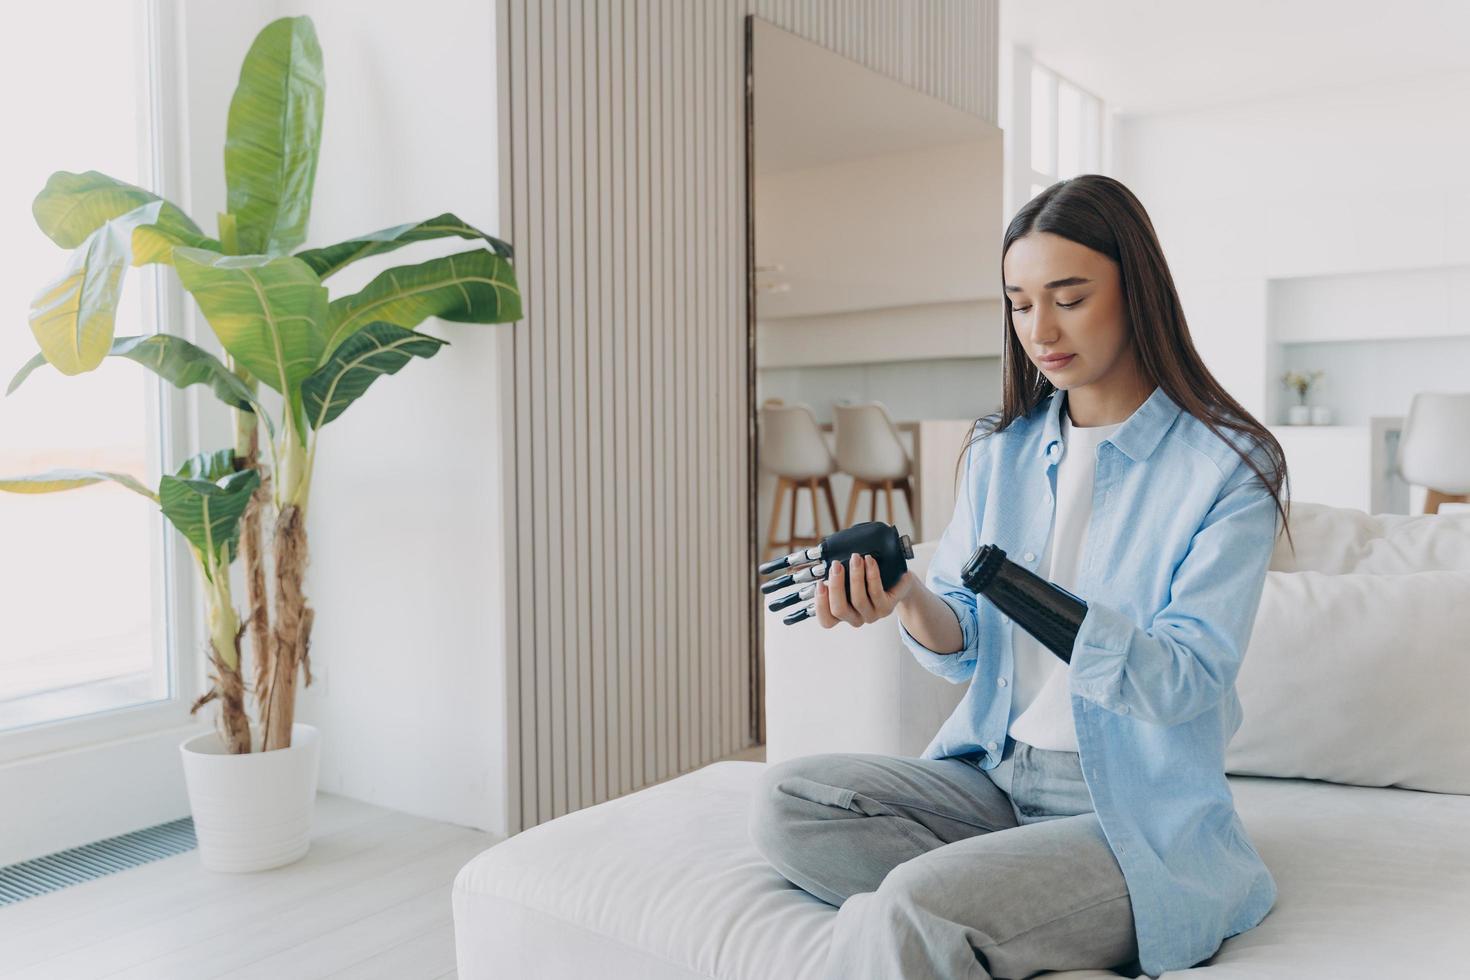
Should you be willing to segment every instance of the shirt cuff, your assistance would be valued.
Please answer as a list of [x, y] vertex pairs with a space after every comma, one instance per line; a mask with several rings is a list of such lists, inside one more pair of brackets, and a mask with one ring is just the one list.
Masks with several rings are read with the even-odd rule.
[[947, 654], [938, 653], [918, 641], [899, 620], [900, 635], [905, 644], [925, 668], [939, 675], [955, 675], [969, 672], [969, 665], [975, 661], [978, 642], [978, 625], [975, 620], [975, 611], [958, 597], [951, 594], [938, 595], [954, 612], [961, 628], [964, 647], [960, 650]]
[[1131, 620], [1115, 609], [1097, 602], [1089, 602], [1083, 621], [1075, 638], [1069, 670], [1069, 685], [1072, 692], [1116, 713], [1128, 715], [1130, 710], [1121, 697], [1124, 670], [1129, 650], [1137, 627]]

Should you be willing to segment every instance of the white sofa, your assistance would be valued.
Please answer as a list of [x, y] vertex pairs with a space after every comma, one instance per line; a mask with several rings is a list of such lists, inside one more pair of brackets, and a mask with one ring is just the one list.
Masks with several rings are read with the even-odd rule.
[[[1238, 686], [1246, 718], [1226, 760], [1237, 805], [1253, 842], [1278, 881], [1278, 902], [1259, 927], [1227, 940], [1211, 960], [1167, 977], [1204, 973], [1212, 980], [1470, 977], [1470, 516], [1393, 517], [1298, 503], [1291, 514], [1298, 552], [1277, 548]], [[459, 977], [799, 980], [819, 977], [836, 910], [781, 879], [757, 853], [745, 834], [749, 794], [765, 764], [831, 750], [918, 755], [964, 689], [928, 673], [902, 648], [893, 625], [823, 631], [813, 623], [784, 628], [773, 613], [767, 623], [767, 763], [722, 762], [528, 830], [481, 853], [461, 870], [452, 888]], [[1112, 970], [1048, 974], [1069, 980], [1117, 977]], [[921, 576], [933, 548], [919, 544], [911, 568]]]

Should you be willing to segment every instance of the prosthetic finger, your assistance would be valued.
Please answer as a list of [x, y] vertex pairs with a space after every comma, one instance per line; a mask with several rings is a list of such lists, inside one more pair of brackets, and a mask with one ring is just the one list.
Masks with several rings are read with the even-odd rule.
[[814, 618], [814, 603], [802, 607], [783, 618], [783, 623], [787, 625], [794, 625], [808, 618]]
[[797, 551], [785, 556], [779, 557], [763, 564], [759, 568], [759, 574], [764, 575], [786, 568], [800, 565], [809, 562], [820, 560], [822, 556], [822, 547], [820, 544], [809, 548]]
[[802, 600], [813, 598], [817, 587], [814, 583], [793, 591], [771, 603], [767, 608], [771, 611], [778, 611]]
[[790, 585], [804, 583], [826, 578], [828, 569], [828, 563], [820, 561], [789, 574], [784, 575], [762, 585], [761, 590], [764, 594], [771, 594]]

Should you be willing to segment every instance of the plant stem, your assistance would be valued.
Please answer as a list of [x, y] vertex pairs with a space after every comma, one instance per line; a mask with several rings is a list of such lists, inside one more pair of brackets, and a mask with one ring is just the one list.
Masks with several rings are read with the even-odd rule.
[[[235, 430], [235, 448], [236, 464], [239, 469], [253, 468], [260, 472], [261, 478], [242, 517], [241, 552], [244, 559], [248, 614], [246, 619], [254, 668], [253, 683], [258, 715], [263, 719], [267, 702], [272, 655], [269, 612], [269, 598], [266, 582], [263, 541], [263, 513], [270, 500], [270, 474], [259, 460], [260, 432], [259, 418], [253, 413], [234, 408], [232, 412]], [[258, 390], [258, 381], [231, 356], [228, 367], [254, 392]]]
[[306, 669], [306, 683], [310, 683], [309, 642], [314, 612], [307, 604], [303, 589], [304, 574], [308, 556], [304, 514], [298, 506], [287, 503], [278, 516], [274, 534], [275, 612], [273, 631], [274, 655], [268, 705], [263, 719], [266, 751], [290, 746], [294, 712], [296, 674], [298, 667]]
[[243, 754], [251, 752], [251, 735], [248, 716], [245, 712], [243, 682], [240, 670], [240, 641], [243, 631], [234, 608], [230, 591], [228, 565], [221, 565], [196, 551], [206, 583], [206, 601], [209, 635], [210, 664], [213, 669], [211, 690], [193, 704], [191, 715], [214, 698], [221, 700], [220, 735], [229, 752], [233, 754]]

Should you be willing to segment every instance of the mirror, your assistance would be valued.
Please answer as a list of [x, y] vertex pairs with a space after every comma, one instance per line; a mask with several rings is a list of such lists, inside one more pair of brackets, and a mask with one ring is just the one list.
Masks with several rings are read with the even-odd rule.
[[802, 547], [857, 521], [891, 522], [916, 542], [937, 538], [953, 513], [955, 465], [972, 422], [1000, 405], [1003, 308], [999, 256], [1003, 227], [1003, 149], [1001, 131], [987, 122], [758, 18], [751, 18], [750, 220], [754, 249], [754, 287], [757, 549], [762, 559]]

